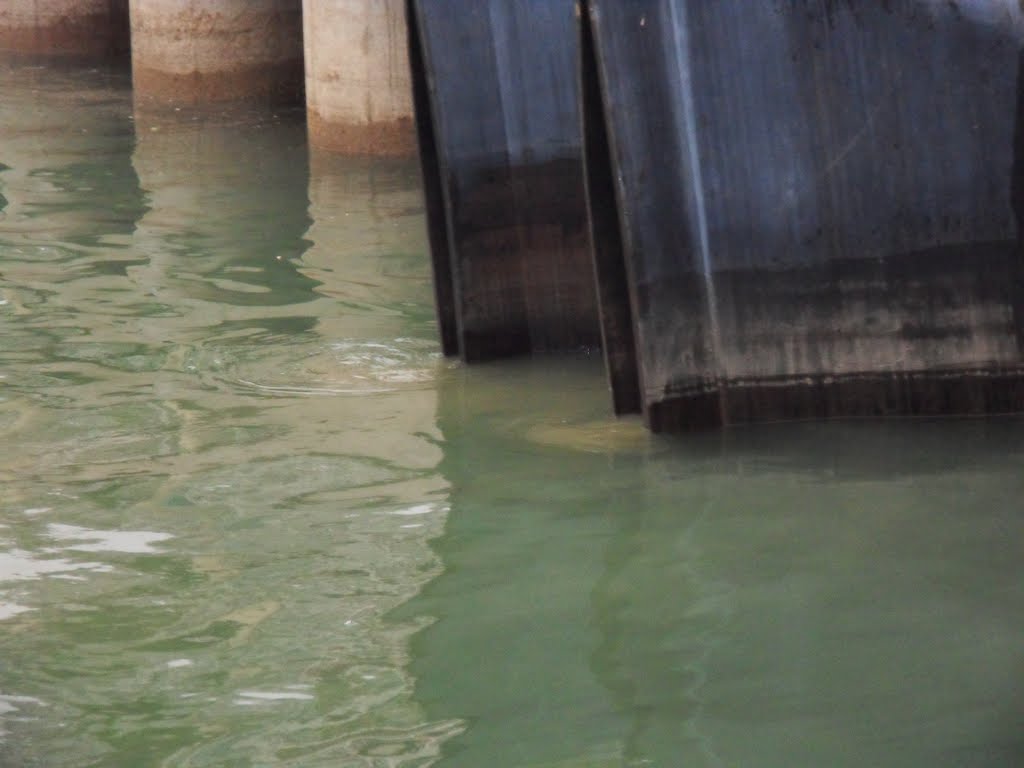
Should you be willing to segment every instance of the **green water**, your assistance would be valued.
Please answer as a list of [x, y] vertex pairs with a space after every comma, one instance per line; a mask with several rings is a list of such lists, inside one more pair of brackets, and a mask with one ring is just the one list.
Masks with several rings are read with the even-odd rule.
[[752, 766], [1024, 766], [1024, 423], [1018, 420], [772, 426], [682, 439], [651, 438], [634, 422], [609, 420], [600, 361], [594, 357], [461, 368], [438, 356], [416, 165], [310, 157], [298, 114], [181, 115], [157, 122], [133, 115], [127, 79], [119, 73], [0, 69], [0, 713], [0, 766], [252, 766], [469, 767]]

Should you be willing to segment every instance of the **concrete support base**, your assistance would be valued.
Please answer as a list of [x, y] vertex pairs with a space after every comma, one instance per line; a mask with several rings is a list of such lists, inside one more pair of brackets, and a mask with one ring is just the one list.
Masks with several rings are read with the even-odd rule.
[[316, 147], [349, 154], [389, 156], [413, 156], [416, 149], [404, 0], [303, 0], [303, 12], [306, 68], [305, 77], [310, 143]]
[[307, 118], [309, 139], [312, 146], [329, 151], [354, 155], [389, 156], [413, 156], [417, 150], [413, 118], [408, 116], [385, 121], [358, 123], [328, 119], [313, 111], [308, 111]]
[[271, 105], [302, 104], [302, 49], [301, 12], [295, 0], [131, 0], [131, 26], [133, 77], [136, 105], [143, 108], [185, 106], [236, 102], [265, 103]]
[[0, 55], [29, 55], [100, 58], [127, 54], [129, 47], [128, 14], [128, 0], [5, 0], [0, 5]]

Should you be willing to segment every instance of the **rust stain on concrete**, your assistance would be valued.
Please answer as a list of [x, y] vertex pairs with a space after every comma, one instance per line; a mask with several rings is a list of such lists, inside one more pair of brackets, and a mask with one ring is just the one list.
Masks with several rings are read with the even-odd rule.
[[408, 117], [387, 121], [379, 121], [367, 123], [352, 123], [325, 119], [311, 110], [307, 116], [310, 142], [313, 146], [331, 151], [355, 155], [407, 157], [415, 156], [417, 149], [416, 135], [412, 118]]

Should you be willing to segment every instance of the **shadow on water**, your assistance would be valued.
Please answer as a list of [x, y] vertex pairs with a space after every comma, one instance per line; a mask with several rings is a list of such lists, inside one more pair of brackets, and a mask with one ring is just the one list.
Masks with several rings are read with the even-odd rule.
[[651, 437], [605, 418], [596, 362], [580, 366], [495, 366], [466, 372], [442, 385], [439, 422], [445, 439], [441, 470], [452, 488], [445, 534], [433, 543], [446, 570], [403, 610], [435, 619], [413, 644], [417, 697], [431, 717], [461, 719], [466, 731], [446, 744], [441, 766], [798, 765], [1009, 765], [1021, 756], [1024, 595], [1018, 574], [1024, 456], [1019, 420], [770, 425], [678, 440]]
[[[0, 194], [0, 212], [1, 214], [8, 203], [7, 198], [2, 194]], [[0, 162], [0, 173], [10, 170], [10, 167]]]

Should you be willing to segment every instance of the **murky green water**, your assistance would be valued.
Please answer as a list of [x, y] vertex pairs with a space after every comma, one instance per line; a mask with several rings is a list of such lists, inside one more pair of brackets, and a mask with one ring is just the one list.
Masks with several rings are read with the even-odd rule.
[[458, 368], [438, 357], [416, 166], [309, 157], [299, 115], [228, 115], [157, 122], [133, 118], [126, 78], [110, 73], [0, 70], [0, 730], [0, 766], [466, 766], [485, 768], [547, 766], [1018, 766], [1024, 764], [1024, 424], [1019, 420], [775, 426], [680, 440], [650, 438], [633, 422], [611, 422], [598, 359]]

